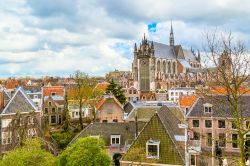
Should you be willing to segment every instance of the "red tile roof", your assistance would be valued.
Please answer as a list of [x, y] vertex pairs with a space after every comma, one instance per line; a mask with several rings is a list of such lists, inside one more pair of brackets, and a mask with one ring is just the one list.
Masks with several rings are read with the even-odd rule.
[[116, 103], [123, 109], [123, 107], [121, 103], [114, 97], [109, 97], [107, 98], [103, 98], [97, 103], [95, 107], [97, 111], [98, 110], [99, 110], [102, 105], [104, 104], [107, 99], [113, 99], [115, 102]]
[[43, 96], [49, 96], [53, 93], [56, 93], [57, 96], [64, 96], [64, 92], [65, 90], [64, 86], [45, 86], [47, 87], [43, 87]]
[[191, 96], [180, 96], [179, 99], [179, 104], [181, 107], [188, 106], [189, 107], [193, 105], [194, 103], [198, 98], [197, 96], [193, 95]]

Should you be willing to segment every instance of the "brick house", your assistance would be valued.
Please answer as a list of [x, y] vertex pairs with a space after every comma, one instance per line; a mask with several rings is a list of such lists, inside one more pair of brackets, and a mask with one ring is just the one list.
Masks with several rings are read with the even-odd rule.
[[62, 123], [62, 119], [64, 108], [64, 98], [59, 96], [46, 96], [45, 98], [44, 96], [43, 111], [43, 117], [45, 121], [46, 124], [53, 125], [57, 125]]
[[28, 96], [20, 86], [15, 92], [12, 98], [10, 100], [10, 98], [2, 89], [0, 93], [1, 95], [0, 101], [1, 111], [0, 115], [1, 119], [1, 152], [6, 152], [4, 151], [10, 150], [15, 147], [19, 144], [20, 139], [24, 139], [28, 137], [32, 137], [34, 136], [41, 135], [41, 111], [37, 110], [37, 108], [30, 98]]
[[95, 108], [96, 112], [96, 121], [101, 122], [111, 123], [112, 122], [123, 122], [124, 120], [124, 110], [122, 105], [115, 97], [111, 96], [106, 96], [108, 97], [104, 97], [96, 104]]
[[[222, 151], [222, 155], [223, 159], [227, 161], [227, 163], [231, 163], [231, 159], [235, 157], [236, 159], [239, 155], [239, 148], [237, 142], [238, 136], [235, 130], [232, 115], [229, 104], [227, 100], [227, 96], [223, 95], [214, 95], [200, 98], [194, 103], [186, 117], [188, 126], [189, 127], [188, 136], [189, 137], [188, 142], [189, 147], [188, 148], [190, 164], [197, 166], [204, 164], [211, 165], [218, 165], [218, 160], [214, 158], [214, 159], [210, 156], [215, 155], [215, 146], [217, 140], [218, 146]], [[249, 115], [250, 111], [250, 104], [249, 106], [250, 96], [248, 95], [243, 95], [239, 100], [240, 105], [243, 111], [242, 117], [244, 117], [246, 126], [244, 127], [249, 127], [248, 125], [250, 120]], [[250, 148], [250, 141], [246, 141], [245, 145]], [[250, 137], [250, 133], [246, 133], [246, 137]]]

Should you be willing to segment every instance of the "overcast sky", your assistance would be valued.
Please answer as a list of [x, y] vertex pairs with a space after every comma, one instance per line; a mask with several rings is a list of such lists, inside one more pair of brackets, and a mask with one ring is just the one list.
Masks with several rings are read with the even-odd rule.
[[171, 18], [173, 24], [175, 40], [175, 44], [182, 44], [183, 47], [188, 48], [201, 49], [203, 41], [203, 32], [209, 29], [217, 28], [228, 31], [231, 30], [236, 37], [249, 43], [250, 35], [250, 0], [209, 0], [205, 1], [199, 0], [9, 0], [0, 2], [0, 77], [21, 76], [34, 76], [51, 75], [66, 76], [78, 69], [92, 75], [98, 75], [102, 76], [107, 72], [115, 69], [124, 70], [130, 70], [133, 56], [132, 51], [134, 43], [140, 41], [145, 32], [148, 39], [168, 44]]

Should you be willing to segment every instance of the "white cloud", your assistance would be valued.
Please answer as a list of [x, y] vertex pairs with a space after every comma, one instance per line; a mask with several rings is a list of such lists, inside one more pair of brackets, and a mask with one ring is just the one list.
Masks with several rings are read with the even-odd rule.
[[[247, 0], [241, 0], [241, 2], [234, 0], [215, 0], [209, 1], [189, 0], [191, 1], [179, 0], [174, 1], [166, 0], [158, 0], [160, 1], [146, 0], [137, 1], [131, 0], [109, 0], [105, 1], [99, 0], [93, 0], [85, 1], [77, 0], [74, 3], [68, 0], [56, 1], [44, 0], [46, 1], [32, 0], [12, 0], [5, 2], [0, 2], [0, 16], [1, 20], [0, 25], [0, 67], [1, 71], [0, 75], [57, 75], [66, 75], [78, 69], [94, 75], [104, 75], [105, 72], [116, 69], [123, 70], [127, 70], [131, 69], [133, 43], [140, 40], [145, 32], [149, 40], [159, 41], [164, 43], [168, 43], [170, 26], [170, 19], [173, 19], [174, 32], [176, 44], [181, 44], [187, 48], [201, 48], [202, 38], [202, 33], [205, 29], [209, 29], [215, 27], [230, 28], [237, 37], [248, 40], [250, 36], [249, 18], [250, 12], [248, 9], [249, 3]], [[156, 32], [152, 33], [148, 33], [146, 25], [153, 22], [157, 22]]]

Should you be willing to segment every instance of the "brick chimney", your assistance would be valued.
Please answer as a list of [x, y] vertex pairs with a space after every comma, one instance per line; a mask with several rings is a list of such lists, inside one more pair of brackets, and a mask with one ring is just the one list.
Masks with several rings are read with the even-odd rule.
[[0, 89], [0, 110], [2, 110], [3, 109], [5, 105], [4, 104], [4, 90], [2, 89]]

